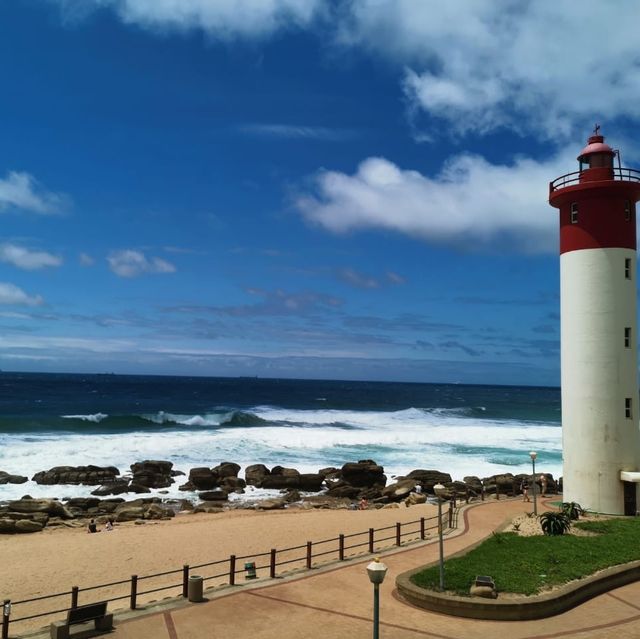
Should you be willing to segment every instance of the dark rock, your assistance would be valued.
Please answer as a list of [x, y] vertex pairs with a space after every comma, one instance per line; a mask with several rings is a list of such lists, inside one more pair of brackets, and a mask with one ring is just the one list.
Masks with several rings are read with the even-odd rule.
[[223, 478], [220, 484], [221, 488], [229, 492], [236, 491], [242, 491], [246, 486], [246, 481], [241, 478], [232, 476], [228, 476]]
[[24, 483], [28, 481], [28, 477], [24, 476], [16, 475], [8, 473], [4, 471], [0, 471], [0, 485], [7, 484], [20, 484]]
[[400, 501], [408, 497], [409, 495], [415, 488], [417, 481], [413, 479], [404, 479], [388, 486], [382, 490], [382, 497], [385, 497], [391, 501]]
[[300, 474], [298, 470], [292, 468], [288, 468], [280, 466], [276, 466], [271, 469], [271, 476], [296, 477], [298, 477]]
[[30, 533], [42, 531], [44, 527], [43, 523], [31, 520], [26, 519], [22, 519], [15, 522], [15, 533]]
[[290, 490], [284, 495], [283, 499], [288, 503], [296, 502], [301, 500], [301, 496], [299, 492], [296, 490]]
[[201, 500], [206, 501], [224, 501], [228, 500], [228, 495], [226, 491], [220, 490], [213, 490], [199, 493], [198, 496]]
[[359, 497], [360, 492], [360, 488], [356, 486], [352, 486], [346, 483], [342, 483], [341, 485], [338, 485], [331, 488], [326, 493], [327, 497], [336, 498], [340, 498], [355, 499]]
[[266, 477], [270, 475], [270, 471], [265, 465], [261, 464], [255, 464], [248, 466], [245, 470], [245, 478], [248, 485], [252, 485], [257, 487], [261, 487], [262, 480]]
[[261, 501], [257, 503], [256, 508], [263, 510], [270, 510], [281, 509], [285, 508], [286, 502], [282, 499], [267, 499]]
[[101, 500], [97, 498], [89, 498], [79, 497], [70, 499], [65, 502], [65, 506], [68, 508], [74, 508], [86, 511], [91, 508], [95, 508], [99, 506], [101, 502]]
[[431, 470], [417, 469], [410, 472], [407, 476], [407, 478], [414, 479], [422, 485], [423, 492], [427, 492], [434, 495], [433, 486], [439, 483], [443, 485], [452, 481], [451, 475], [437, 470]]
[[341, 475], [342, 479], [352, 486], [365, 487], [370, 487], [377, 486], [384, 487], [386, 484], [386, 478], [383, 467], [378, 465], [373, 460], [361, 460], [356, 463], [348, 463], [344, 464], [341, 470]]
[[171, 472], [173, 463], [168, 461], [148, 460], [134, 463], [130, 466], [133, 476], [132, 483], [149, 488], [164, 488], [170, 486], [174, 481]]
[[139, 483], [136, 476], [135, 480], [131, 481], [128, 487], [128, 492], [131, 492], [139, 494], [142, 493], [150, 493], [151, 491], [147, 485]]
[[90, 465], [77, 467], [65, 466], [54, 467], [46, 471], [42, 471], [37, 473], [33, 476], [32, 480], [39, 484], [45, 485], [66, 484], [98, 485], [113, 482], [120, 472], [116, 467], [101, 467]]
[[212, 473], [220, 479], [228, 477], [237, 477], [241, 467], [237, 464], [232, 462], [223, 462], [212, 469]]
[[59, 501], [51, 499], [22, 499], [9, 502], [9, 510], [16, 512], [29, 513], [34, 513], [38, 512], [45, 513], [52, 516], [57, 516], [66, 519], [70, 519], [74, 517], [65, 506]]
[[191, 491], [193, 492], [197, 490], [196, 486], [190, 481], [187, 481], [186, 483], [179, 486], [179, 490], [182, 491]]
[[341, 479], [341, 469], [334, 467], [329, 467], [318, 470], [318, 474], [322, 475], [325, 479], [336, 480]]
[[480, 493], [482, 490], [482, 482], [478, 477], [474, 476], [467, 476], [463, 478], [464, 483], [467, 485], [477, 493]]
[[206, 467], [198, 467], [190, 470], [189, 475], [189, 480], [187, 483], [194, 486], [194, 490], [210, 490], [219, 486], [219, 481], [218, 476], [210, 469]]
[[99, 496], [116, 495], [128, 492], [129, 486], [129, 482], [126, 480], [119, 480], [112, 483], [101, 486], [91, 492], [92, 495]]

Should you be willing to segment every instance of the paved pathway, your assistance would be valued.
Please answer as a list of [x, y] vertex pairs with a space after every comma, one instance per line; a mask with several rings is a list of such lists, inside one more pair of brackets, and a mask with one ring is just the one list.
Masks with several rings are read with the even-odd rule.
[[[233, 590], [200, 604], [184, 604], [120, 621], [111, 637], [119, 639], [364, 639], [372, 636], [372, 589], [364, 569], [371, 558], [309, 572], [298, 578], [266, 582], [263, 586]], [[380, 639], [547, 639], [556, 638], [597, 639], [640, 639], [640, 583], [628, 585], [596, 598], [564, 614], [542, 620], [515, 622], [481, 621], [451, 617], [422, 610], [402, 602], [395, 592], [395, 577], [400, 573], [416, 566], [437, 560], [437, 542], [384, 554], [384, 561], [389, 569], [385, 582], [381, 587]], [[458, 531], [445, 541], [445, 554], [451, 554], [487, 536], [507, 518], [522, 512], [523, 503], [512, 499], [466, 508]]]

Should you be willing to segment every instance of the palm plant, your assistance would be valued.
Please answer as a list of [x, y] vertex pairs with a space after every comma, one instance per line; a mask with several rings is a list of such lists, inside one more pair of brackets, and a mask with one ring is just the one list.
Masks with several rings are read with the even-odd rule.
[[565, 534], [571, 528], [571, 518], [564, 512], [546, 511], [540, 517], [540, 521], [542, 530], [545, 535], [556, 536]]
[[578, 520], [580, 516], [585, 516], [586, 511], [581, 505], [575, 502], [563, 502], [561, 505], [561, 512], [565, 513], [571, 520]]

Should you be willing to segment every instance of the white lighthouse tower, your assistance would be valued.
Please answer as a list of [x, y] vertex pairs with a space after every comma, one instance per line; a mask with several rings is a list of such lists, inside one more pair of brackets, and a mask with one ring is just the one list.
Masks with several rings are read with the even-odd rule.
[[640, 171], [629, 169], [613, 165], [617, 152], [605, 143], [597, 127], [578, 157], [580, 171], [562, 176], [550, 183], [550, 204], [559, 209], [560, 225], [561, 317], [561, 376], [563, 451], [563, 491], [565, 501], [574, 501], [599, 513], [635, 515], [637, 510], [637, 487], [640, 480], [640, 413], [637, 364], [636, 203], [640, 198]]

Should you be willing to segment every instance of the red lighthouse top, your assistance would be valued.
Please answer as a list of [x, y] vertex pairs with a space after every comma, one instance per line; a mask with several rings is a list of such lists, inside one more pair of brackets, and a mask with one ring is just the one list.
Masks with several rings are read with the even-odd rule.
[[579, 171], [562, 176], [550, 182], [549, 203], [560, 210], [560, 250], [562, 254], [577, 250], [601, 248], [613, 248], [636, 249], [635, 203], [640, 199], [640, 172], [634, 169], [614, 167], [614, 158], [619, 154], [604, 142], [604, 137], [598, 133], [600, 128], [597, 124], [593, 133], [588, 139], [587, 144], [578, 155]]

